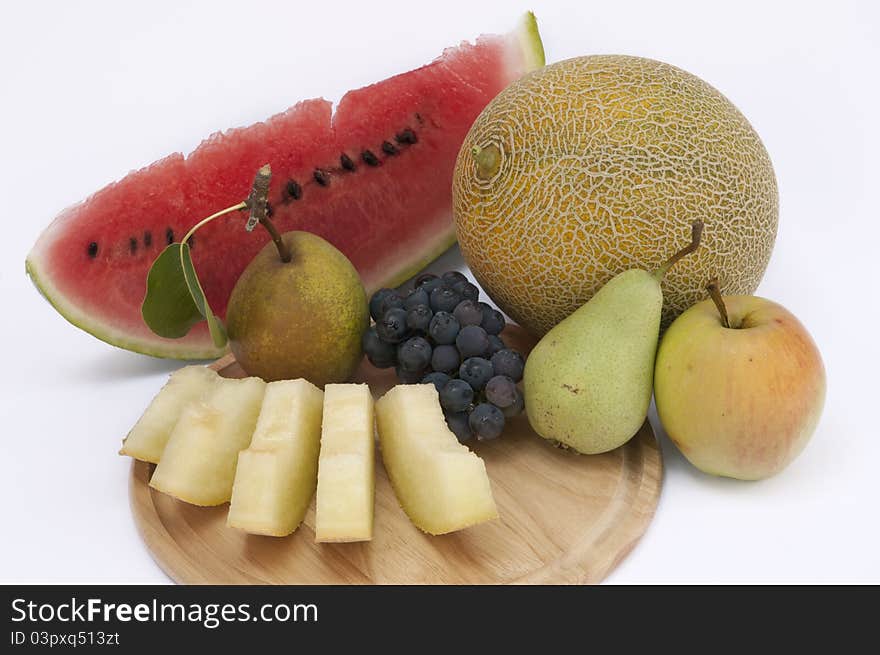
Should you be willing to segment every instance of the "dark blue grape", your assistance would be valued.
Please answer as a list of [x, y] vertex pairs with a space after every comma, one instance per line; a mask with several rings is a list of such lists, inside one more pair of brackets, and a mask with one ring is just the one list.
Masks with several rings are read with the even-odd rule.
[[396, 295], [394, 290], [386, 288], [382, 288], [375, 292], [371, 297], [369, 303], [369, 309], [371, 317], [378, 322], [384, 314], [382, 310], [382, 304], [387, 296]]
[[395, 370], [399, 382], [403, 384], [419, 384], [425, 375], [425, 371], [406, 371], [398, 364]]
[[417, 287], [410, 291], [404, 300], [404, 308], [409, 310], [418, 305], [429, 305], [430, 298], [428, 293], [425, 289]]
[[424, 384], [433, 384], [439, 393], [440, 391], [451, 378], [445, 373], [436, 371], [430, 373], [422, 378], [421, 383]]
[[478, 391], [482, 389], [495, 374], [493, 367], [490, 361], [480, 357], [472, 357], [464, 360], [459, 368], [459, 378], [469, 384], [473, 389]]
[[489, 347], [488, 336], [483, 328], [477, 325], [469, 325], [462, 328], [456, 338], [456, 345], [463, 359], [470, 357], [480, 357], [484, 355]]
[[432, 273], [422, 273], [416, 277], [414, 284], [415, 287], [419, 287], [430, 281], [440, 279], [438, 276]]
[[491, 309], [487, 312], [483, 311], [481, 326], [489, 335], [497, 335], [502, 332], [506, 324], [505, 318], [501, 312], [495, 309]]
[[505, 422], [505, 418], [501, 410], [492, 404], [488, 403], [479, 403], [469, 415], [469, 427], [479, 440], [488, 440], [496, 438], [502, 433]]
[[381, 320], [376, 323], [376, 330], [379, 338], [387, 343], [397, 343], [405, 337], [407, 330], [407, 312], [401, 308], [392, 308], [386, 312]]
[[399, 366], [404, 370], [408, 372], [420, 372], [425, 370], [430, 363], [432, 354], [432, 348], [428, 341], [422, 337], [417, 336], [408, 339], [400, 344], [397, 349], [397, 358]]
[[525, 363], [522, 356], [517, 352], [509, 348], [505, 348], [495, 353], [491, 359], [496, 374], [509, 376], [514, 382], [518, 382], [522, 380], [523, 372]]
[[488, 338], [489, 343], [489, 347], [485, 356], [490, 357], [500, 350], [505, 349], [506, 345], [500, 337], [496, 335], [489, 335]]
[[417, 286], [425, 291], [430, 295], [434, 290], [443, 286], [448, 286], [443, 282], [442, 278], [434, 276], [435, 277], [430, 278], [419, 283]]
[[522, 392], [516, 387], [516, 399], [512, 405], [502, 409], [502, 413], [509, 418], [519, 415], [524, 410], [524, 397]]
[[388, 368], [396, 365], [396, 350], [393, 344], [387, 343], [379, 339], [377, 332], [375, 327], [370, 327], [364, 333], [362, 337], [362, 347], [370, 362], [378, 368]]
[[461, 296], [449, 287], [445, 286], [441, 286], [433, 290], [430, 295], [430, 306], [434, 312], [444, 311], [451, 313], [461, 300]]
[[429, 324], [428, 333], [437, 345], [451, 344], [455, 342], [460, 330], [460, 325], [457, 320], [451, 313], [441, 311], [435, 313]]
[[474, 390], [466, 381], [458, 379], [450, 379], [439, 392], [441, 406], [446, 410], [450, 412], [461, 412], [467, 410], [470, 406], [473, 400], [474, 394]]
[[517, 388], [512, 379], [504, 375], [495, 375], [486, 383], [485, 390], [485, 395], [487, 400], [502, 410], [515, 404], [517, 393]]
[[473, 437], [469, 424], [468, 413], [464, 411], [460, 412], [444, 412], [445, 419], [448, 427], [455, 435], [459, 441], [463, 443], [468, 441]]
[[449, 271], [442, 274], [442, 278], [445, 284], [451, 287], [453, 285], [459, 282], [469, 282], [466, 276], [460, 272], [452, 270], [454, 271]]
[[404, 309], [404, 299], [396, 293], [385, 295], [380, 304], [380, 317], [383, 317], [391, 309], [399, 308]]
[[450, 373], [458, 370], [461, 361], [459, 353], [456, 347], [452, 345], [437, 345], [433, 350], [431, 362], [431, 367], [436, 371], [441, 371], [446, 373]]
[[433, 313], [427, 305], [417, 305], [407, 310], [407, 327], [411, 330], [423, 332], [427, 332]]
[[477, 286], [468, 281], [459, 281], [452, 285], [453, 290], [457, 292], [463, 299], [471, 300], [477, 303], [479, 296], [479, 290]]
[[473, 300], [462, 300], [454, 309], [453, 314], [459, 322], [462, 327], [470, 325], [480, 325], [483, 320], [483, 311]]

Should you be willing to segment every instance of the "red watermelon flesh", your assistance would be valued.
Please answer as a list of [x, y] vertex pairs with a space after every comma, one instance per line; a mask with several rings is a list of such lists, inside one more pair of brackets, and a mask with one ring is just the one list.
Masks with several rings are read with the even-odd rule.
[[[454, 240], [451, 206], [451, 178], [459, 148], [475, 117], [493, 97], [512, 81], [543, 64], [543, 52], [533, 15], [528, 14], [519, 28], [508, 35], [479, 37], [475, 44], [463, 43], [424, 67], [345, 94], [334, 114], [330, 102], [320, 99], [303, 101], [261, 123], [212, 135], [187, 157], [177, 153], [132, 173], [61, 213], [39, 238], [26, 260], [27, 271], [39, 289], [66, 319], [106, 342], [135, 351], [168, 358], [212, 358], [223, 353], [213, 345], [204, 323], [197, 325], [185, 338], [173, 340], [155, 336], [144, 323], [140, 314], [149, 266], [167, 244], [180, 238], [199, 220], [246, 197], [257, 168], [269, 162], [273, 175], [269, 197], [272, 219], [280, 231], [305, 230], [322, 236], [347, 255], [361, 275], [367, 291], [399, 284], [444, 251]], [[223, 217], [197, 231], [191, 244], [195, 268], [214, 312], [223, 317], [231, 290], [243, 269], [270, 238], [261, 227], [247, 234], [243, 214]]]

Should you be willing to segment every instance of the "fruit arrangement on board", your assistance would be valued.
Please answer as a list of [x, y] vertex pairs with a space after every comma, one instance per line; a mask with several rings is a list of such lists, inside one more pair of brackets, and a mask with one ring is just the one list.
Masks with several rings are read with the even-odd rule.
[[[281, 536], [295, 532], [315, 496], [315, 539], [320, 542], [370, 541], [374, 525], [375, 441], [399, 503], [416, 528], [436, 536], [498, 518], [488, 465], [466, 445], [502, 437], [506, 423], [523, 412], [535, 434], [576, 455], [602, 454], [626, 444], [644, 424], [653, 395], [665, 431], [690, 462], [709, 474], [756, 480], [780, 472], [804, 448], [821, 418], [826, 378], [821, 357], [807, 330], [781, 305], [753, 296], [768, 263], [776, 235], [778, 203], [775, 176], [766, 150], [750, 124], [731, 102], [705, 82], [672, 66], [638, 57], [590, 55], [546, 66], [534, 17], [529, 13], [516, 31], [452, 48], [427, 66], [345, 95], [331, 120], [329, 102], [307, 100], [260, 124], [212, 136], [187, 157], [173, 155], [112, 184], [56, 218], [28, 255], [27, 270], [43, 294], [68, 320], [114, 345], [167, 358], [214, 358], [229, 349], [249, 378], [227, 380], [205, 366], [185, 366], [174, 373], [124, 440], [121, 453], [156, 465], [149, 486], [184, 502], [206, 506], [229, 503], [227, 525], [255, 534]], [[460, 271], [414, 276], [457, 238], [466, 264], [488, 297]], [[398, 383], [375, 402], [369, 386], [350, 382], [365, 356], [373, 368], [393, 369]], [[505, 313], [540, 340], [527, 356], [504, 343]]]

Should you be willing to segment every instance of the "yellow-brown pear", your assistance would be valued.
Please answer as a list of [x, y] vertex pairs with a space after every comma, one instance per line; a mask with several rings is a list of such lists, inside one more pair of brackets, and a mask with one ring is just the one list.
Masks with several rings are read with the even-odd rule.
[[365, 292], [357, 272], [349, 260], [330, 243], [312, 233], [293, 231], [281, 235], [282, 244], [289, 250], [290, 261], [284, 261], [275, 243], [269, 242], [249, 264], [235, 285], [229, 301], [226, 319], [230, 346], [238, 362], [247, 373], [269, 381], [302, 377], [319, 386], [348, 381], [362, 358], [361, 337], [369, 322]]

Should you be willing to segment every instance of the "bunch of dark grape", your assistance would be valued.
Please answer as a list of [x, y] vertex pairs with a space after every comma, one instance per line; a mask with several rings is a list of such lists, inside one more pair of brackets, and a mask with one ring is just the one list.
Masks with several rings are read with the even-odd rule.
[[398, 379], [403, 383], [430, 383], [436, 386], [448, 426], [463, 443], [475, 435], [479, 440], [494, 439], [503, 431], [506, 417], [516, 416], [524, 409], [523, 394], [516, 385], [522, 378], [525, 361], [521, 354], [507, 347], [500, 335], [505, 326], [504, 317], [499, 311], [479, 300], [479, 289], [457, 270], [442, 275], [424, 274], [417, 278], [414, 287], [405, 297], [390, 289], [380, 289], [369, 300], [370, 313], [375, 322], [363, 335], [363, 348], [370, 362], [378, 368], [395, 367]]

